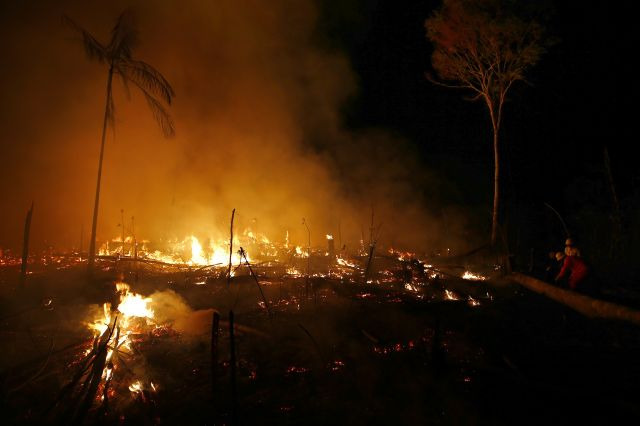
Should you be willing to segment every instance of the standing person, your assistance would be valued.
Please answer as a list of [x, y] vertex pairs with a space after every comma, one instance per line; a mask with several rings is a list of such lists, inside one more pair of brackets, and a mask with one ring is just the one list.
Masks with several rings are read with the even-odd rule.
[[584, 260], [578, 256], [579, 252], [577, 248], [567, 246], [565, 249], [565, 254], [562, 267], [555, 279], [556, 283], [568, 275], [568, 285], [571, 290], [584, 290], [582, 285], [589, 274], [589, 268]]

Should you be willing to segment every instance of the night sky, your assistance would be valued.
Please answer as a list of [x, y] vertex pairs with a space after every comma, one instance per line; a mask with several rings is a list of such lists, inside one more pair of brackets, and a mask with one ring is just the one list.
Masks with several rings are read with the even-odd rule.
[[[555, 206], [566, 218], [572, 233], [587, 233], [572, 219], [588, 208], [611, 212], [612, 202], [604, 168], [603, 149], [608, 147], [613, 177], [623, 210], [636, 217], [639, 176], [633, 149], [633, 136], [627, 136], [630, 121], [634, 120], [632, 110], [627, 109], [634, 80], [628, 77], [629, 68], [622, 53], [629, 42], [624, 8], [596, 2], [541, 2], [548, 10], [547, 31], [556, 41], [527, 74], [528, 84], [516, 84], [508, 96], [501, 133], [502, 143], [502, 189], [508, 215], [518, 214], [519, 227], [533, 227], [536, 235], [542, 226], [552, 233], [536, 243], [540, 248], [563, 233], [554, 215], [544, 204]], [[425, 79], [424, 73], [432, 70], [430, 63], [431, 46], [425, 37], [424, 20], [440, 2], [434, 1], [393, 2], [361, 2], [360, 8], [349, 10], [351, 21], [327, 26], [334, 39], [348, 50], [361, 84], [361, 93], [345, 109], [347, 122], [352, 126], [381, 126], [401, 135], [418, 149], [422, 163], [456, 186], [448, 194], [452, 201], [472, 205], [490, 204], [492, 195], [490, 188], [493, 169], [490, 124], [485, 104], [463, 100], [466, 92], [434, 86]], [[332, 15], [332, 7], [326, 7], [326, 14]]]
[[[0, 74], [5, 101], [0, 112], [3, 216], [0, 246], [18, 248], [24, 214], [32, 199], [40, 209], [40, 242], [59, 246], [76, 244], [80, 225], [88, 228], [105, 70], [89, 62], [59, 18], [66, 13], [103, 40], [118, 13], [129, 6], [139, 16], [142, 44], [135, 55], [157, 66], [173, 84], [177, 94], [174, 116], [179, 140], [162, 142], [157, 131], [142, 104], [115, 93], [120, 110], [115, 142], [107, 142], [107, 172], [100, 229], [114, 233], [120, 207], [143, 218], [150, 236], [167, 226], [165, 216], [191, 214], [185, 229], [207, 217], [215, 217], [216, 226], [226, 223], [230, 209], [237, 206], [278, 234], [304, 216], [330, 232], [341, 222], [351, 224], [358, 236], [374, 204], [388, 234], [407, 245], [418, 244], [414, 238], [402, 238], [390, 222], [434, 236], [420, 243], [444, 244], [440, 234], [450, 234], [453, 240], [484, 239], [488, 231], [493, 169], [489, 121], [485, 105], [464, 100], [465, 93], [434, 86], [423, 77], [430, 69], [431, 47], [425, 36], [424, 21], [440, 3], [436, 1], [322, 1], [234, 4], [167, 3], [155, 10], [141, 2], [98, 3], [90, 7], [78, 2], [3, 2], [1, 19], [5, 61]], [[502, 128], [504, 214], [520, 227], [551, 226], [546, 201], [570, 217], [590, 202], [605, 210], [611, 206], [604, 175], [603, 146], [608, 145], [615, 180], [623, 203], [632, 204], [637, 191], [638, 175], [629, 137], [622, 137], [629, 114], [622, 111], [626, 89], [619, 82], [624, 59], [618, 54], [625, 39], [614, 29], [623, 11], [591, 2], [548, 2], [553, 11], [548, 24], [549, 33], [558, 39], [528, 76], [530, 85], [519, 84], [510, 91]], [[255, 158], [274, 160], [269, 169], [254, 159], [250, 167], [240, 162], [241, 153], [255, 150]], [[150, 139], [139, 147], [117, 141], [133, 137]], [[318, 193], [309, 198], [305, 181], [314, 183]], [[459, 225], [443, 227], [443, 216]], [[260, 186], [266, 178], [274, 186]], [[275, 193], [267, 203], [262, 196]]]
[[[602, 146], [607, 143], [616, 170], [622, 174], [631, 172], [625, 159], [628, 153], [622, 134], [620, 113], [622, 97], [619, 75], [622, 62], [619, 51], [622, 42], [619, 33], [612, 31], [613, 13], [611, 7], [591, 2], [550, 2], [552, 12], [547, 30], [558, 40], [528, 74], [530, 85], [520, 84], [514, 87], [505, 110], [503, 141], [505, 145], [505, 165], [508, 175], [524, 200], [559, 200], [565, 182], [593, 167], [602, 167]], [[425, 163], [461, 183], [460, 188], [470, 188], [467, 198], [482, 189], [475, 186], [479, 176], [490, 176], [492, 168], [490, 129], [487, 112], [483, 104], [463, 101], [464, 92], [437, 87], [425, 80], [424, 71], [430, 71], [430, 55], [432, 48], [424, 36], [424, 18], [440, 3], [436, 1], [394, 2], [366, 2], [359, 11], [365, 10], [366, 18], [355, 16], [353, 24], [332, 28], [348, 50], [361, 82], [362, 94], [347, 109], [348, 122], [354, 126], [381, 126], [397, 132], [419, 146]]]

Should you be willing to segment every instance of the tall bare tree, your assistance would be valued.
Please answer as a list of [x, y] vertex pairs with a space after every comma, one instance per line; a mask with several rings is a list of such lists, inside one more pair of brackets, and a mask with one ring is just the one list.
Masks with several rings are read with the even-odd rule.
[[100, 149], [92, 227], [88, 259], [88, 267], [91, 272], [95, 264], [96, 236], [103, 160], [107, 126], [114, 126], [115, 106], [113, 98], [112, 81], [114, 75], [119, 75], [128, 94], [131, 84], [139, 89], [144, 96], [151, 110], [163, 133], [167, 137], [174, 136], [174, 127], [170, 116], [165, 108], [164, 104], [170, 105], [175, 94], [169, 82], [154, 68], [148, 64], [132, 57], [132, 52], [138, 43], [138, 35], [130, 14], [125, 12], [119, 16], [111, 32], [111, 38], [108, 44], [102, 44], [87, 31], [71, 19], [65, 16], [62, 20], [80, 35], [87, 58], [108, 66], [105, 108]]
[[503, 109], [507, 94], [514, 83], [518, 81], [525, 81], [525, 71], [537, 63], [549, 39], [545, 39], [542, 25], [529, 14], [517, 9], [520, 4], [516, 1], [504, 0], [444, 0], [443, 5], [428, 18], [425, 23], [428, 38], [434, 46], [432, 65], [439, 78], [428, 76], [431, 81], [439, 85], [470, 91], [473, 95], [472, 100], [482, 100], [488, 108], [493, 132], [494, 169], [494, 193], [492, 217], [491, 244], [495, 243], [497, 234], [500, 188], [499, 182], [500, 177], [499, 134], [501, 125]]

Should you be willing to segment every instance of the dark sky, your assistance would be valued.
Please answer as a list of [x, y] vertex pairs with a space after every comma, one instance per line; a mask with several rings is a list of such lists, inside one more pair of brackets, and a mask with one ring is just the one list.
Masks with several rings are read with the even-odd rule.
[[[511, 91], [505, 113], [503, 137], [508, 185], [521, 198], [561, 200], [565, 182], [602, 164], [602, 149], [606, 143], [620, 179], [627, 180], [636, 169], [628, 160], [629, 146], [623, 137], [622, 105], [625, 89], [620, 82], [624, 59], [620, 54], [625, 35], [617, 26], [622, 24], [623, 11], [601, 2], [558, 1], [549, 3], [552, 9], [548, 30], [558, 41], [528, 74], [530, 85], [520, 84]], [[463, 101], [463, 92], [433, 86], [424, 77], [424, 72], [429, 71], [431, 46], [425, 38], [424, 21], [439, 1], [419, 1], [401, 2], [360, 2], [366, 18], [354, 14], [353, 25], [335, 26], [331, 29], [346, 47], [361, 83], [362, 93], [348, 106], [348, 122], [354, 126], [382, 126], [398, 132], [419, 145], [425, 162], [472, 191], [464, 196], [471, 197], [477, 192], [487, 193], [480, 188], [485, 182], [477, 177], [491, 173], [490, 131], [487, 111], [482, 104]]]
[[[89, 227], [106, 70], [87, 60], [70, 30], [59, 23], [63, 13], [72, 17], [103, 41], [119, 12], [129, 7], [137, 15], [142, 42], [135, 54], [160, 69], [177, 90], [173, 113], [178, 137], [171, 141], [162, 140], [141, 100], [115, 89], [118, 119], [108, 141], [99, 238], [116, 235], [120, 208], [139, 219], [141, 230], [153, 238], [168, 232], [214, 234], [226, 228], [230, 209], [236, 207], [248, 223], [259, 223], [273, 234], [301, 234], [300, 219], [305, 216], [318, 233], [335, 233], [339, 223], [359, 235], [374, 205], [388, 239], [408, 245], [451, 244], [487, 234], [491, 194], [492, 162], [489, 121], [484, 105], [464, 101], [462, 93], [433, 86], [423, 76], [430, 68], [431, 48], [425, 37], [424, 21], [440, 2], [371, 0], [168, 2], [153, 6], [140, 0], [92, 3], [71, 1], [4, 1], [0, 7], [0, 34], [3, 38], [0, 83], [4, 99], [0, 114], [2, 220], [0, 224], [0, 247], [19, 247], [23, 216], [32, 199], [39, 209], [34, 221], [36, 242], [61, 246], [77, 245], [80, 226]], [[624, 62], [619, 53], [624, 37], [616, 27], [623, 12], [589, 2], [556, 2], [549, 30], [560, 40], [529, 74], [530, 84], [513, 88], [503, 121], [504, 195], [509, 204], [531, 204], [536, 210], [544, 200], [564, 210], [580, 202], [566, 197], [581, 180], [602, 181], [602, 147], [607, 143], [622, 196], [632, 195], [638, 178], [629, 143], [622, 136], [626, 116], [621, 107], [626, 87], [618, 83]]]
[[[604, 146], [608, 148], [613, 179], [627, 225], [635, 223], [640, 195], [640, 175], [634, 150], [634, 114], [632, 89], [637, 83], [625, 52], [633, 51], [631, 34], [635, 26], [628, 17], [633, 16], [622, 5], [605, 2], [550, 1], [536, 3], [546, 5], [549, 11], [548, 31], [557, 41], [527, 74], [529, 84], [515, 85], [509, 95], [502, 128], [503, 218], [511, 222], [510, 236], [517, 236], [522, 247], [536, 246], [545, 251], [559, 243], [564, 233], [556, 216], [544, 203], [554, 206], [563, 215], [571, 233], [594, 247], [602, 247], [609, 238], [613, 202], [604, 163]], [[418, 148], [421, 163], [455, 186], [448, 194], [453, 202], [477, 207], [491, 203], [492, 153], [488, 113], [484, 105], [463, 100], [464, 92], [433, 86], [423, 76], [430, 69], [431, 47], [425, 37], [424, 20], [440, 1], [378, 2], [359, 2], [359, 9], [367, 18], [351, 10], [351, 21], [328, 25], [329, 31], [348, 52], [361, 86], [361, 92], [345, 109], [347, 122], [354, 127], [381, 126], [403, 136]]]

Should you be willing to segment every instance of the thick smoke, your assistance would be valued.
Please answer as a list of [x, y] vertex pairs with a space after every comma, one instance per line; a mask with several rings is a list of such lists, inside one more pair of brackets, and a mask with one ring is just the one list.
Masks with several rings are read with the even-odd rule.
[[354, 247], [363, 233], [368, 240], [372, 207], [382, 242], [417, 249], [441, 246], [440, 232], [456, 237], [465, 232], [461, 214], [447, 212], [447, 226], [443, 228], [441, 207], [431, 205], [439, 190], [438, 180], [424, 171], [402, 143], [379, 131], [352, 133], [342, 127], [339, 109], [350, 96], [357, 96], [357, 80], [344, 53], [319, 47], [315, 31], [318, 9], [312, 1], [187, 1], [151, 2], [40, 2], [37, 7], [21, 1], [3, 5], [0, 33], [5, 41], [0, 49], [5, 63], [0, 72], [4, 102], [0, 117], [2, 161], [0, 189], [3, 201], [0, 246], [19, 247], [24, 214], [33, 199], [36, 205], [32, 234], [35, 247], [50, 244], [61, 248], [78, 247], [82, 227], [86, 250], [91, 218], [107, 69], [86, 59], [76, 35], [59, 20], [65, 13], [105, 43], [117, 15], [127, 8], [136, 16], [141, 42], [134, 55], [158, 68], [173, 85], [177, 96], [170, 110], [178, 132], [174, 139], [164, 140], [142, 97], [132, 89], [130, 99], [119, 80], [115, 81], [116, 125], [107, 140], [98, 235], [102, 239], [118, 236], [122, 210], [127, 227], [134, 216], [137, 235], [148, 240], [194, 235], [226, 237], [231, 210], [236, 207], [238, 228], [250, 227], [279, 242], [288, 230], [293, 243], [303, 244], [306, 239], [303, 216], [311, 228], [313, 245], [320, 245], [326, 233], [341, 234], [343, 242]]

